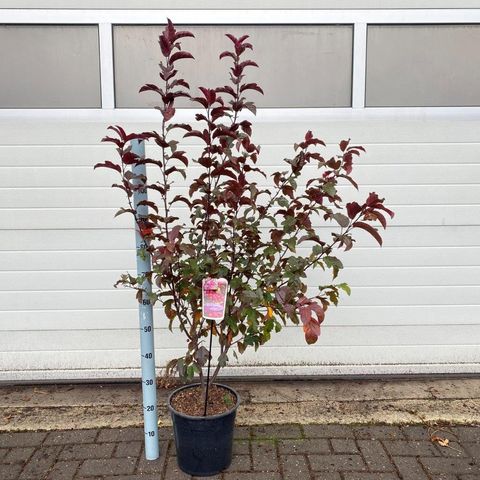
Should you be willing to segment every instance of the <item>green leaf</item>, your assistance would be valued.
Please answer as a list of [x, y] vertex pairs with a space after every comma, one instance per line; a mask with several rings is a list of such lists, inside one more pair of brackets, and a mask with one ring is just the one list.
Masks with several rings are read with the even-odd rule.
[[328, 268], [337, 267], [338, 269], [342, 269], [343, 268], [343, 264], [342, 263], [337, 257], [331, 256], [327, 256], [323, 258], [323, 260]]
[[296, 251], [296, 238], [294, 237], [291, 238], [285, 241], [285, 243], [289, 250], [295, 253]]
[[292, 216], [287, 216], [284, 221], [283, 223], [284, 229], [288, 231], [289, 230], [293, 229], [296, 223], [296, 218]]
[[332, 268], [333, 272], [333, 277], [334, 279], [338, 276], [339, 270], [343, 268], [343, 264], [342, 263], [338, 258], [331, 256], [327, 256], [322, 259], [327, 267], [328, 268]]
[[336, 286], [341, 289], [345, 292], [350, 296], [351, 294], [351, 289], [347, 283], [340, 283], [342, 284], [337, 284]]
[[323, 187], [324, 192], [331, 196], [335, 196], [337, 192], [337, 191], [334, 184], [332, 182], [328, 182], [324, 184]]
[[333, 217], [341, 227], [345, 228], [349, 226], [350, 221], [348, 217], [340, 213], [337, 213], [333, 215]]

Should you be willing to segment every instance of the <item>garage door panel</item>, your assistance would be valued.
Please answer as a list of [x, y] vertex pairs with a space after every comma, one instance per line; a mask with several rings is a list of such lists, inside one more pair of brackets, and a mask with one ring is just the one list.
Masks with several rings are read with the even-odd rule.
[[[468, 266], [454, 267], [346, 267], [339, 275], [338, 282], [347, 282], [352, 288], [364, 286], [407, 286], [411, 285], [420, 286], [437, 286], [478, 285], [480, 281], [480, 266]], [[23, 291], [76, 290], [108, 290], [119, 278], [121, 272], [117, 270], [95, 270], [94, 272], [88, 271], [59, 271], [29, 272], [27, 276], [22, 272], [0, 272], [0, 290], [6, 291], [17, 291], [20, 285]], [[315, 286], [315, 273], [309, 276], [309, 285]]]
[[[480, 153], [480, 147], [477, 142], [469, 143], [362, 143], [367, 152], [355, 161], [355, 165], [369, 165], [426, 164], [430, 165], [441, 164], [477, 164]], [[107, 143], [100, 143], [100, 136], [97, 141], [89, 145], [26, 145], [22, 142], [17, 145], [0, 145], [0, 164], [4, 167], [61, 167], [80, 166], [91, 167], [99, 162], [115, 158], [116, 153], [114, 147]], [[280, 165], [282, 159], [291, 157], [294, 152], [291, 144], [273, 144], [264, 142], [261, 146], [261, 165]], [[150, 157], [159, 157], [162, 149], [146, 142], [146, 154]], [[181, 148], [187, 152], [189, 158], [198, 157], [202, 147], [189, 145]], [[320, 150], [326, 156], [338, 153], [338, 143], [327, 143], [327, 147]]]
[[[133, 247], [134, 241], [133, 229], [106, 229], [84, 230], [75, 229], [69, 230], [62, 230], [57, 228], [50, 230], [22, 230], [21, 235], [13, 235], [11, 231], [0, 229], [0, 251], [8, 251], [12, 252], [19, 251], [42, 251], [51, 252], [81, 250], [93, 250], [104, 249], [107, 238], [109, 251], [127, 250]], [[383, 234], [385, 247], [415, 247], [456, 246], [461, 247], [478, 245], [477, 239], [480, 238], [480, 226], [422, 226], [400, 227], [393, 223]], [[327, 234], [329, 229], [325, 227], [318, 230]]]
[[[480, 317], [480, 305], [401, 305], [394, 308], [387, 306], [341, 306], [329, 308], [324, 325], [333, 326], [359, 326], [368, 325], [389, 326], [410, 325], [414, 326], [423, 325], [456, 325], [460, 327], [467, 325], [478, 325]], [[132, 304], [129, 308], [122, 308], [82, 310], [50, 310], [36, 311], [32, 310], [0, 311], [0, 331], [48, 331], [93, 330], [99, 328], [107, 330], [134, 329], [138, 328], [138, 309]], [[154, 308], [154, 321], [157, 328], [167, 328], [167, 319], [160, 306]]]
[[[273, 335], [268, 345], [270, 349], [279, 347], [308, 350], [312, 356], [324, 347], [339, 347], [391, 346], [415, 345], [420, 349], [425, 345], [475, 345], [480, 335], [480, 325], [470, 325], [468, 330], [449, 325], [436, 326], [432, 325], [408, 326], [360, 326], [354, 327], [330, 326], [326, 324], [322, 329], [320, 338], [315, 346], [307, 346], [300, 326], [287, 327], [277, 334]], [[104, 330], [98, 328], [94, 330], [47, 331], [23, 332], [5, 332], [0, 340], [0, 348], [2, 352], [42, 351], [55, 352], [79, 350], [125, 350], [138, 348], [138, 329]], [[172, 333], [165, 329], [156, 329], [155, 334], [155, 343], [167, 348], [187, 349], [185, 337], [177, 331]]]
[[[358, 370], [373, 374], [377, 371], [398, 371], [406, 373], [415, 373], [433, 369], [438, 372], [447, 371], [458, 372], [464, 369], [474, 372], [478, 359], [478, 347], [473, 345], [459, 345], [455, 347], [439, 345], [422, 346], [420, 357], [418, 346], [368, 346], [355, 348], [347, 347], [326, 347], [316, 348], [313, 354], [305, 361], [305, 351], [311, 351], [311, 347], [293, 350], [288, 347], [266, 347], [255, 353], [246, 352], [242, 359], [242, 365], [251, 367], [272, 366], [269, 370], [269, 374], [283, 373], [283, 366], [310, 366], [324, 367], [326, 373], [337, 371], [356, 366]], [[104, 370], [103, 377], [120, 378], [138, 377], [138, 369], [130, 373], [133, 365], [138, 368], [139, 349], [125, 350], [118, 349], [109, 351], [63, 351], [61, 355], [47, 355], [43, 352], [0, 352], [0, 363], [5, 374], [4, 379], [11, 378], [16, 371], [19, 378], [25, 377], [25, 371], [30, 371], [30, 376], [39, 379], [47, 377], [50, 370], [54, 370], [57, 377], [63, 371], [66, 378], [82, 377], [82, 370], [91, 369], [82, 378], [96, 378]], [[163, 348], [156, 350], [156, 363], [160, 366], [183, 352], [179, 349]], [[232, 358], [230, 372], [233, 373], [238, 363]], [[379, 365], [378, 358], [388, 358], [387, 364]], [[230, 373], [227, 368], [224, 375]]]

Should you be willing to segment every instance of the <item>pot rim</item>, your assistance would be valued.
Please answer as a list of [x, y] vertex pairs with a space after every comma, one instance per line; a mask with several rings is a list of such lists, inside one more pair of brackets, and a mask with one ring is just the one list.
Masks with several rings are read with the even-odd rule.
[[231, 409], [226, 412], [220, 414], [203, 416], [194, 416], [185, 414], [174, 409], [171, 403], [172, 397], [182, 390], [195, 387], [201, 385], [200, 383], [195, 383], [189, 384], [176, 389], [169, 395], [167, 405], [170, 412], [183, 418], [191, 420], [202, 421], [206, 419], [217, 419], [225, 417], [231, 414], [236, 412], [240, 404], [240, 397], [236, 390], [229, 386], [224, 384], [218, 383], [213, 384], [216, 386], [222, 387], [230, 391], [235, 395], [237, 400], [235, 406]]

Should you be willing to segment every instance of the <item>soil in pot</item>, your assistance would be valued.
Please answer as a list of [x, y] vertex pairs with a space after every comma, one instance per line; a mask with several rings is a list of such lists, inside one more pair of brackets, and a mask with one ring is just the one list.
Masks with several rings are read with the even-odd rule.
[[[181, 390], [171, 398], [171, 406], [178, 412], [190, 416], [204, 416], [204, 403], [203, 392], [201, 386], [197, 386]], [[207, 408], [207, 416], [223, 414], [231, 410], [235, 407], [237, 400], [236, 396], [229, 390], [221, 386], [212, 385], [209, 389]]]

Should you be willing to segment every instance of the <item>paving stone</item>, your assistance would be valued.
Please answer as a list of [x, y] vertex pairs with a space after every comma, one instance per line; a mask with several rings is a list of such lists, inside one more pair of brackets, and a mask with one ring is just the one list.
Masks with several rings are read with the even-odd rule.
[[310, 454], [308, 457], [311, 467], [313, 471], [359, 471], [366, 470], [365, 463], [360, 455], [320, 455]]
[[99, 476], [114, 475], [129, 475], [133, 474], [135, 469], [136, 459], [126, 458], [116, 458], [110, 459], [89, 459], [84, 461], [79, 470], [79, 475], [88, 476]]
[[279, 464], [275, 445], [273, 442], [261, 441], [252, 441], [251, 444], [252, 458], [253, 470], [258, 471], [266, 472], [271, 471], [279, 471]]
[[[114, 456], [117, 457], [133, 457], [138, 458], [142, 450], [142, 442], [121, 442], [116, 445]], [[100, 444], [103, 445], [110, 445], [108, 444]]]
[[[232, 472], [224, 473], [224, 480], [260, 480], [257, 472], [245, 473]], [[281, 480], [281, 475], [277, 472], [265, 472], [261, 474], [261, 480]], [[169, 480], [171, 479], [168, 477]]]
[[340, 474], [337, 472], [324, 472], [320, 475], [318, 475], [314, 476], [314, 480], [342, 480]]
[[228, 470], [228, 471], [235, 472], [246, 471], [250, 471], [252, 467], [251, 462], [250, 456], [248, 455], [238, 455], [233, 457], [232, 462]]
[[93, 443], [95, 439], [98, 434], [98, 430], [71, 430], [67, 431], [60, 431], [50, 432], [47, 436], [44, 442], [45, 445], [59, 445], [72, 444]]
[[[164, 427], [160, 427], [158, 431], [160, 441], [161, 440], [169, 440], [174, 438], [174, 435], [173, 428]], [[138, 435], [138, 433], [135, 433], [135, 435]], [[141, 440], [143, 441], [143, 436]]]
[[[441, 455], [445, 457], [465, 457], [469, 456], [469, 455], [462, 446], [458, 442], [454, 441], [450, 441], [447, 447], [443, 447], [438, 445], [436, 446]], [[472, 444], [477, 445], [480, 450], [480, 444]]]
[[425, 468], [429, 472], [436, 474], [446, 473], [459, 474], [466, 474], [475, 473], [480, 477], [480, 467], [474, 464], [474, 460], [467, 458], [445, 458], [441, 457], [431, 458], [426, 458], [420, 457], [419, 461]]
[[395, 467], [391, 462], [382, 445], [378, 440], [358, 440], [358, 446], [370, 471], [387, 472], [395, 471]]
[[396, 426], [360, 426], [353, 428], [356, 438], [360, 439], [375, 440], [401, 440], [406, 439], [400, 427]]
[[405, 426], [401, 427], [403, 433], [407, 439], [412, 440], [422, 440], [429, 441], [430, 437], [429, 431], [427, 427], [416, 425], [412, 426]]
[[[194, 476], [190, 478], [192, 478], [192, 480], [221, 480], [222, 478], [222, 474], [219, 474], [217, 475], [205, 477], [198, 477]], [[142, 479], [140, 480], [143, 480], [143, 476]], [[158, 479], [159, 478], [155, 479], [158, 480]]]
[[77, 460], [95, 459], [110, 458], [115, 448], [116, 444], [112, 443], [105, 443], [101, 444], [90, 444], [70, 445], [66, 445], [59, 456], [60, 460]]
[[250, 442], [247, 440], [235, 440], [233, 443], [233, 455], [242, 454], [246, 454], [246, 455], [250, 454]]
[[[457, 475], [453, 474], [439, 473], [440, 474], [435, 474], [434, 480], [458, 480], [459, 477]], [[478, 480], [478, 476], [477, 475], [476, 480]]]
[[47, 480], [72, 480], [81, 462], [82, 461], [76, 460], [72, 460], [68, 461], [60, 461], [56, 463], [51, 470], [48, 475]]
[[306, 480], [311, 478], [308, 465], [306, 459], [304, 455], [285, 455], [280, 457], [280, 461], [282, 466], [284, 480], [295, 480], [304, 479]]
[[[160, 480], [160, 478], [158, 474], [152, 474], [150, 475], [130, 475], [114, 476], [110, 476], [102, 477], [102, 480]], [[216, 478], [214, 477], [209, 477], [214, 479]], [[195, 478], [197, 477], [193, 477], [191, 478]], [[90, 476], [89, 479], [87, 480], [90, 480]], [[187, 477], [190, 478], [192, 477]]]
[[96, 441], [97, 443], [108, 442], [117, 442], [144, 441], [144, 430], [141, 428], [126, 428], [122, 429], [102, 429], [99, 434]]
[[[459, 441], [472, 442], [480, 442], [480, 426], [457, 426], [452, 430], [458, 435]], [[1, 446], [1, 440], [0, 443]]]
[[25, 447], [23, 448], [12, 448], [1, 462], [5, 463], [24, 463], [31, 457], [35, 450], [35, 447]]
[[480, 463], [480, 444], [478, 443], [471, 442], [466, 442], [462, 444], [467, 453], [476, 460], [479, 465]]
[[170, 442], [160, 442], [160, 457], [155, 460], [146, 460], [144, 451], [144, 447], [142, 444], [142, 448], [136, 471], [137, 474], [158, 474], [162, 473], [165, 465], [166, 458], [167, 452], [171, 450]]
[[48, 433], [42, 432], [17, 432], [15, 433], [0, 433], [0, 448], [37, 446], [41, 445]]
[[346, 425], [332, 425], [329, 424], [325, 425], [304, 425], [303, 429], [306, 438], [312, 437], [313, 438], [353, 438], [354, 436], [352, 428]]
[[408, 441], [396, 440], [384, 440], [383, 444], [388, 452], [393, 456], [441, 456], [441, 455], [437, 448], [429, 441], [418, 441], [412, 440]]
[[191, 476], [181, 471], [177, 464], [176, 459], [169, 457], [168, 460], [167, 467], [165, 473], [165, 480], [190, 480]]
[[249, 439], [251, 435], [251, 430], [249, 426], [236, 426], [234, 430], [234, 439]]
[[286, 425], [278, 425], [256, 426], [252, 427], [251, 434], [252, 432], [252, 438], [256, 439], [269, 438], [271, 439], [276, 438], [288, 439], [289, 438], [302, 438], [302, 433], [300, 425], [294, 424], [288, 424]]
[[331, 442], [334, 453], [347, 453], [351, 454], [360, 453], [355, 442], [353, 439], [332, 439]]
[[19, 464], [12, 464], [6, 465], [0, 464], [0, 470], [1, 476], [0, 478], [3, 480], [17, 480], [18, 477], [23, 467], [23, 465]]
[[429, 480], [422, 467], [418, 462], [416, 458], [408, 457], [393, 457], [393, 461], [397, 468], [400, 474], [402, 479], [407, 480]]
[[283, 439], [278, 441], [278, 446], [280, 454], [287, 454], [308, 453], [312, 454], [317, 453], [330, 453], [330, 447], [327, 439], [316, 439], [312, 438], [310, 439]]
[[383, 473], [353, 472], [347, 472], [343, 474], [344, 480], [398, 480], [401, 478], [397, 474], [393, 473]]
[[62, 448], [61, 446], [42, 446], [41, 448], [35, 451], [25, 466], [19, 478], [21, 480], [31, 479], [36, 480], [43, 479], [54, 464]]

